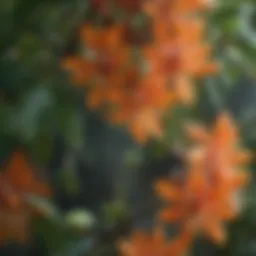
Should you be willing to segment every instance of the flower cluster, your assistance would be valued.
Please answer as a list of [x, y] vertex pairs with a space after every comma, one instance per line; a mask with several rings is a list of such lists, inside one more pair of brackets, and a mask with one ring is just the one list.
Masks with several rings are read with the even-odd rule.
[[158, 196], [169, 204], [157, 214], [157, 220], [163, 223], [174, 223], [179, 224], [180, 230], [179, 237], [169, 243], [165, 243], [162, 237], [154, 231], [150, 238], [144, 233], [140, 235], [134, 234], [131, 241], [124, 241], [120, 246], [123, 255], [130, 256], [151, 255], [145, 250], [149, 250], [154, 255], [164, 256], [173, 255], [182, 255], [188, 248], [193, 239], [199, 235], [203, 235], [207, 237], [218, 244], [224, 244], [227, 238], [225, 228], [225, 223], [237, 217], [241, 211], [242, 207], [241, 193], [249, 180], [248, 174], [243, 167], [250, 159], [248, 152], [238, 148], [238, 134], [236, 128], [228, 114], [222, 113], [218, 118], [211, 132], [199, 125], [193, 124], [188, 125], [187, 130], [189, 137], [192, 141], [192, 145], [187, 154], [187, 171], [183, 181], [178, 183], [174, 178], [158, 180], [155, 185], [155, 189]]
[[32, 167], [28, 163], [23, 153], [21, 152], [15, 152], [6, 166], [0, 175], [0, 241], [3, 242], [14, 239], [23, 242], [27, 240], [29, 225], [30, 214], [32, 210], [27, 203], [26, 198], [29, 194], [33, 194], [45, 196], [49, 196], [50, 190], [47, 185], [38, 181], [34, 176]]
[[[132, 27], [133, 19], [129, 19], [116, 25], [98, 26], [90, 24], [83, 25], [80, 31], [81, 54], [74, 56], [69, 56], [63, 60], [63, 67], [69, 71], [73, 83], [86, 89], [85, 103], [92, 109], [101, 109], [107, 119], [114, 123], [124, 125], [138, 142], [144, 143], [150, 136], [158, 137], [162, 136], [161, 120], [167, 109], [176, 104], [191, 104], [195, 99], [193, 83], [194, 79], [214, 72], [218, 69], [218, 65], [210, 60], [211, 47], [204, 40], [204, 20], [199, 14], [202, 10], [206, 10], [208, 6], [201, 0], [196, 1], [186, 0], [175, 1], [159, 0], [155, 1], [117, 1], [119, 6], [134, 10], [139, 9], [149, 17], [150, 29], [149, 36], [153, 40], [141, 40], [137, 40], [140, 34], [145, 34], [145, 31], [134, 31]], [[102, 6], [104, 1], [96, 1], [98, 6]]]

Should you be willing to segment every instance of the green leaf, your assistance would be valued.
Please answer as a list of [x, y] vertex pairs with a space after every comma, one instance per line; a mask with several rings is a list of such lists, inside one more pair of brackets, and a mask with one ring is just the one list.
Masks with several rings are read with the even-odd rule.
[[50, 92], [45, 87], [41, 86], [35, 88], [26, 95], [23, 99], [19, 107], [10, 118], [10, 122], [9, 124], [10, 130], [14, 130], [16, 134], [19, 134], [26, 141], [30, 141], [34, 139], [40, 127], [40, 117], [42, 116], [43, 112], [47, 110], [53, 103], [53, 98]]

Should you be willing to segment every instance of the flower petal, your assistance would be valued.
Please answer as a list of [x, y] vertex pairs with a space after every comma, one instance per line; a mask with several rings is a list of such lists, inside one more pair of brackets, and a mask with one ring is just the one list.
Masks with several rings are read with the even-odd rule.
[[181, 199], [182, 192], [181, 189], [173, 185], [167, 180], [160, 180], [156, 182], [155, 187], [156, 192], [158, 196], [164, 200], [172, 201], [176, 201]]
[[180, 220], [184, 215], [185, 213], [183, 209], [179, 208], [174, 208], [170, 207], [172, 208], [167, 208], [163, 210], [162, 209], [158, 215], [158, 218], [162, 221], [170, 223]]

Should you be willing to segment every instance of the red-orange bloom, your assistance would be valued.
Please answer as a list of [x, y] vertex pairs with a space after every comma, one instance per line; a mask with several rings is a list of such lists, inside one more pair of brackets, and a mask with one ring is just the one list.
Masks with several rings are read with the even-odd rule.
[[239, 144], [239, 136], [238, 131], [231, 117], [226, 113], [221, 113], [217, 120], [216, 124], [209, 133], [204, 127], [193, 124], [187, 126], [188, 135], [194, 142], [193, 146], [187, 155], [191, 165], [201, 166], [209, 176], [226, 190], [231, 186], [231, 189], [236, 189], [245, 184], [249, 178], [248, 173], [243, 170], [243, 165], [249, 162], [251, 155], [249, 152], [241, 148]]
[[218, 118], [212, 133], [207, 133], [204, 129], [199, 126], [190, 126], [189, 133], [198, 143], [188, 154], [188, 172], [183, 185], [176, 185], [172, 180], [161, 180], [156, 183], [156, 190], [158, 195], [163, 199], [170, 202], [172, 204], [161, 211], [159, 216], [161, 220], [168, 222], [179, 222], [190, 230], [192, 236], [202, 232], [216, 242], [221, 243], [225, 242], [226, 237], [225, 226], [225, 222], [237, 217], [241, 210], [241, 193], [243, 188], [248, 182], [248, 174], [239, 167], [248, 160], [248, 156], [245, 152], [237, 150], [237, 133], [236, 128], [230, 120], [229, 115], [223, 114]]
[[180, 256], [187, 250], [190, 243], [190, 237], [185, 233], [181, 234], [179, 238], [168, 242], [162, 230], [158, 228], [155, 228], [152, 234], [148, 234], [144, 232], [140, 231], [134, 232], [130, 240], [126, 240], [119, 242], [118, 246], [121, 252], [121, 255], [126, 256], [146, 256], [144, 255], [151, 256]]
[[0, 241], [4, 241], [12, 239], [18, 240], [24, 242], [28, 238], [28, 234], [30, 214], [30, 208], [27, 203], [26, 196], [33, 194], [47, 196], [50, 194], [50, 190], [48, 186], [44, 183], [40, 182], [35, 178], [32, 167], [28, 163], [23, 153], [19, 152], [15, 152], [6, 167], [0, 175]]

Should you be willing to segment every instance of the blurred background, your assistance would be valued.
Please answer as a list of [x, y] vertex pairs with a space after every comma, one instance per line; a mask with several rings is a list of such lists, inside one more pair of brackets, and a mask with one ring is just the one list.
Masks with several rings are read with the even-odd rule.
[[[0, 102], [0, 154], [1, 172], [12, 160], [13, 153], [18, 150], [26, 154], [30, 168], [52, 189], [50, 197], [36, 195], [28, 198], [26, 207], [17, 213], [21, 215], [29, 211], [29, 224], [23, 227], [22, 218], [15, 217], [14, 232], [23, 228], [27, 239], [11, 239], [6, 243], [0, 243], [0, 256], [45, 256], [115, 255], [114, 241], [121, 236], [129, 233], [132, 228], [137, 227], [149, 228], [157, 203], [151, 190], [151, 184], [156, 178], [183, 167], [183, 156], [179, 146], [184, 142], [179, 127], [184, 120], [195, 119], [210, 124], [221, 109], [228, 109], [233, 115], [239, 127], [244, 144], [255, 153], [256, 145], [256, 1], [228, 0], [216, 2], [216, 9], [208, 15], [208, 38], [214, 50], [213, 57], [221, 62], [222, 68], [220, 73], [200, 81], [197, 105], [192, 108], [176, 107], [165, 124], [166, 144], [171, 146], [162, 145], [153, 140], [142, 146], [135, 142], [125, 129], [109, 124], [102, 119], [100, 113], [90, 111], [85, 107], [83, 95], [70, 84], [60, 65], [61, 59], [73, 52], [77, 42], [76, 33], [78, 25], [101, 15], [94, 5], [97, 1], [89, 0], [0, 0]], [[229, 240], [227, 245], [220, 249], [204, 241], [198, 241], [191, 255], [213, 255], [251, 256], [256, 255], [256, 203], [253, 183], [248, 192], [248, 207], [241, 217], [229, 226]], [[5, 235], [4, 223], [10, 223], [12, 214], [0, 214], [0, 238]], [[15, 163], [17, 177], [24, 170], [28, 167], [22, 162]], [[31, 207], [37, 209], [36, 213], [30, 211]], [[254, 174], [255, 167], [253, 162], [251, 168]]]

